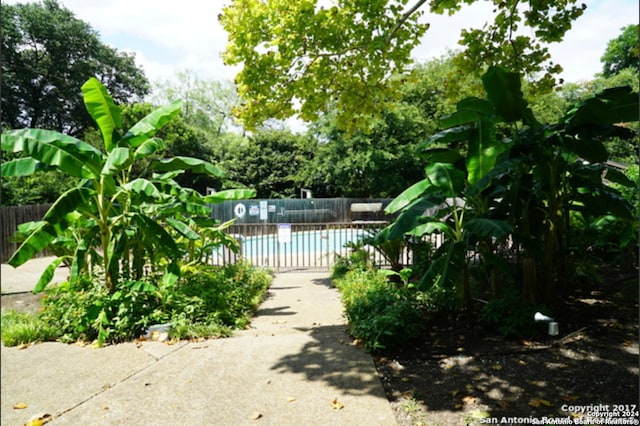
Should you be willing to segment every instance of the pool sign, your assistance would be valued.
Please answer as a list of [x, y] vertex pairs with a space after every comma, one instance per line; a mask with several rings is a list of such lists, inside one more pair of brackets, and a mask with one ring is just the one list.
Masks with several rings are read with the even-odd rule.
[[259, 216], [260, 214], [260, 220], [267, 220], [268, 218], [268, 202], [266, 201], [260, 201], [260, 211]]
[[242, 204], [236, 204], [236, 206], [234, 208], [234, 213], [236, 217], [241, 218], [246, 214], [246, 207]]
[[278, 224], [278, 242], [281, 243], [290, 243], [291, 241], [291, 224], [287, 223], [282, 223]]

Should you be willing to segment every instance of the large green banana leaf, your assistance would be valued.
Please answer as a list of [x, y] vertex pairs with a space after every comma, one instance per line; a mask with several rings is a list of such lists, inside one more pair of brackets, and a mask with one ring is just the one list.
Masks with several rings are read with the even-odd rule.
[[127, 132], [117, 143], [122, 146], [126, 145], [130, 147], [136, 148], [153, 136], [166, 124], [176, 116], [180, 111], [182, 107], [182, 102], [178, 100], [168, 105], [156, 109], [146, 116], [132, 127]]
[[89, 113], [97, 124], [102, 134], [106, 152], [111, 152], [113, 147], [114, 133], [122, 127], [120, 108], [114, 103], [113, 99], [108, 93], [103, 84], [98, 81], [95, 77], [91, 77], [81, 88], [84, 98], [85, 105]]
[[[2, 150], [12, 152], [21, 152], [49, 166], [58, 168], [72, 176], [84, 178], [90, 178], [99, 176], [103, 160], [101, 152], [85, 142], [67, 135], [54, 131], [39, 129], [18, 129], [3, 132], [1, 139]], [[27, 163], [21, 163], [21, 167], [29, 168], [34, 167]]]

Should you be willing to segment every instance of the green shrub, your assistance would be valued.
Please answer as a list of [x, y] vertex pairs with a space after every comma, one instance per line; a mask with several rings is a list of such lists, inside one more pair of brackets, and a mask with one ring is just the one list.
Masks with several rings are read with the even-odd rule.
[[482, 308], [480, 315], [480, 320], [483, 325], [489, 328], [497, 330], [503, 337], [520, 338], [532, 337], [538, 334], [534, 320], [535, 313], [539, 311], [544, 313], [548, 310], [543, 306], [538, 306], [530, 304], [523, 298], [518, 290], [512, 287], [506, 287], [501, 296], [491, 301]]
[[366, 348], [372, 350], [381, 349], [401, 345], [417, 336], [419, 330], [420, 314], [414, 302], [415, 296], [411, 288], [399, 287], [388, 281], [386, 276], [375, 270], [351, 270], [341, 279], [335, 280], [335, 284], [341, 292], [342, 300], [349, 323], [349, 329], [352, 336], [363, 341]]
[[351, 243], [346, 246], [350, 248], [350, 251], [348, 255], [344, 256], [337, 254], [336, 255], [334, 264], [332, 268], [331, 279], [339, 279], [344, 277], [349, 271], [356, 270], [364, 271], [365, 270], [372, 269], [374, 265], [369, 252], [363, 248], [361, 244], [357, 243]]
[[429, 240], [424, 240], [420, 238], [410, 237], [407, 243], [410, 252], [413, 253], [413, 263], [412, 267], [413, 275], [417, 277], [421, 277], [425, 275], [431, 263], [435, 249], [434, 244]]
[[201, 321], [214, 320], [225, 326], [236, 328], [245, 328], [249, 323], [252, 315], [256, 310], [272, 280], [272, 276], [267, 271], [254, 269], [245, 261], [221, 268], [210, 266], [200, 266], [195, 270], [189, 270], [184, 273], [179, 288], [181, 293], [199, 301], [198, 307], [192, 313], [192, 320]]
[[422, 291], [417, 294], [417, 298], [425, 310], [431, 312], [450, 312], [456, 309], [458, 303], [455, 286], [451, 286], [447, 287], [436, 283], [432, 285], [426, 290]]
[[[38, 318], [44, 330], [53, 329], [56, 333], [44, 339], [33, 333], [33, 338], [26, 337], [20, 339], [12, 338], [11, 342], [17, 341], [21, 343], [55, 339], [62, 342], [87, 341], [109, 342], [114, 343], [131, 340], [145, 334], [150, 325], [171, 323], [170, 337], [176, 339], [189, 338], [216, 338], [230, 335], [232, 330], [247, 327], [272, 280], [272, 275], [266, 271], [255, 269], [249, 263], [241, 263], [220, 267], [205, 265], [193, 265], [186, 267], [178, 281], [164, 280], [150, 275], [145, 280], [120, 282], [115, 292], [110, 293], [104, 285], [83, 276], [74, 286], [67, 282], [46, 289], [42, 311]], [[26, 320], [17, 318], [15, 322], [24, 322], [26, 327]], [[3, 341], [9, 345], [5, 339], [3, 322]]]

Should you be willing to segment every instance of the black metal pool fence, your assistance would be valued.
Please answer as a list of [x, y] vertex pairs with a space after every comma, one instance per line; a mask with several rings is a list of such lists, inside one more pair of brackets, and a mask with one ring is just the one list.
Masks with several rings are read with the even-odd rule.
[[[349, 255], [354, 245], [360, 243], [373, 235], [389, 224], [393, 217], [384, 214], [384, 209], [393, 199], [355, 199], [338, 198], [330, 199], [249, 200], [224, 203], [212, 206], [212, 216], [223, 222], [234, 219], [234, 224], [226, 232], [236, 238], [240, 245], [240, 251], [236, 253], [224, 248], [214, 251], [212, 259], [214, 264], [232, 263], [241, 258], [250, 261], [254, 266], [270, 268], [276, 271], [297, 270], [329, 270], [339, 256], [345, 257]], [[360, 247], [368, 251], [372, 260], [379, 266], [389, 266], [390, 262], [384, 256], [382, 252], [367, 243]], [[401, 255], [400, 262], [407, 266], [412, 264], [412, 254], [410, 248], [406, 246]]]

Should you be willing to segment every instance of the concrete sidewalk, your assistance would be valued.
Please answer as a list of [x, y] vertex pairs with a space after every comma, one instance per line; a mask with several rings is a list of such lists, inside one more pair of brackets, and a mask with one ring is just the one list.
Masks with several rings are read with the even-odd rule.
[[[7, 264], [1, 264], [0, 268], [0, 290], [1, 294], [8, 294], [32, 291], [42, 274], [55, 257], [43, 257], [39, 258], [33, 258], [17, 268]], [[54, 276], [51, 282], [53, 284], [60, 283], [68, 279], [69, 272], [68, 268], [60, 266], [56, 269]]]
[[[277, 275], [249, 330], [241, 331], [231, 338], [192, 343], [182, 342], [171, 345], [157, 342], [127, 343], [98, 349], [53, 343], [38, 344], [24, 349], [1, 347], [1, 425], [22, 425], [34, 416], [46, 413], [53, 417], [52, 425], [180, 425], [187, 424], [236, 426], [241, 425], [396, 425], [394, 415], [386, 398], [371, 358], [367, 353], [351, 344], [346, 328], [338, 292], [331, 285], [326, 273], [288, 273]], [[17, 404], [25, 404], [26, 408], [16, 409]]]

